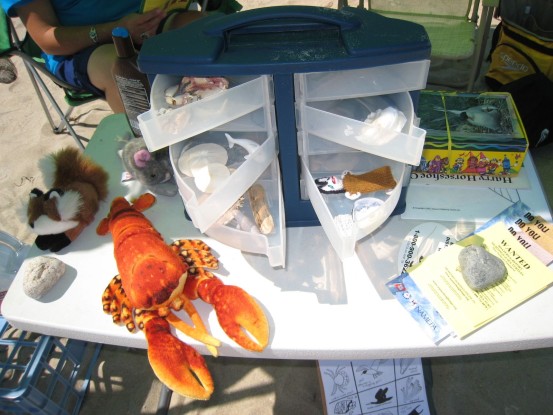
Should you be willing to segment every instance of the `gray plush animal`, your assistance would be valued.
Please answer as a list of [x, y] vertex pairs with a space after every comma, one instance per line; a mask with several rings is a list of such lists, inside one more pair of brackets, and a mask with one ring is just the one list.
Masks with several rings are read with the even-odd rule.
[[[125, 168], [130, 175], [129, 181], [133, 179], [150, 191], [156, 195], [173, 196], [177, 194], [177, 188], [172, 169], [167, 148], [151, 152], [148, 149], [142, 137], [133, 137], [127, 141], [120, 153]], [[135, 197], [144, 192], [139, 189], [130, 190], [133, 193], [139, 193], [131, 195]], [[132, 185], [130, 187], [137, 187]]]

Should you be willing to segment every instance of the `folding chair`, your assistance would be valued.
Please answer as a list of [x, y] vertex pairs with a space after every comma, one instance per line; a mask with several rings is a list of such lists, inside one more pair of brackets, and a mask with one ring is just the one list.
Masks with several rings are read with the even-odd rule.
[[[69, 121], [69, 117], [75, 107], [102, 98], [86, 91], [81, 91], [57, 78], [46, 69], [40, 48], [34, 43], [29, 35], [26, 33], [22, 42], [19, 37], [11, 20], [0, 7], [0, 57], [7, 57], [17, 56], [23, 60], [24, 64], [45, 114], [55, 134], [59, 134], [67, 130], [81, 149], [85, 148], [80, 138]], [[64, 113], [48, 88], [43, 77], [47, 78], [64, 90], [64, 99], [68, 107]], [[45, 98], [46, 97], [59, 117], [60, 121], [56, 123], [47, 105]]]
[[[482, 15], [479, 20], [480, 0], [423, 0], [419, 1], [407, 0], [367, 0], [367, 9], [386, 16], [411, 21], [421, 24], [427, 31], [432, 46], [431, 60], [459, 60], [471, 58], [471, 66], [467, 82], [468, 88], [471, 92], [481, 67], [494, 9], [498, 4], [500, 0], [482, 0]], [[365, 8], [365, 0], [358, 0], [358, 7]], [[338, 5], [343, 6], [347, 5], [347, 0], [340, 0]]]

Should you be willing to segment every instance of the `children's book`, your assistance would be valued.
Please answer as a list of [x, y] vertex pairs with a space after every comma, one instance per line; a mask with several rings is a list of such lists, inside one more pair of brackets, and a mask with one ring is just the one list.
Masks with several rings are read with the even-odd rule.
[[192, 0], [143, 0], [141, 6], [140, 11], [143, 13], [156, 9], [160, 9], [169, 12], [175, 10], [187, 10], [192, 2]]

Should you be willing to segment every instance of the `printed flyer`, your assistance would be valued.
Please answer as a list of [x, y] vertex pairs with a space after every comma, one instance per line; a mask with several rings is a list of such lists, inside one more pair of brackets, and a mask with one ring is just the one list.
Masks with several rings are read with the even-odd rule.
[[[411, 277], [424, 295], [454, 330], [457, 335], [462, 338], [498, 317], [546, 288], [553, 283], [553, 272], [537, 258], [528, 251], [505, 226], [502, 222], [498, 222], [444, 250], [428, 257], [420, 264], [408, 270]], [[490, 253], [501, 259], [507, 268], [507, 279], [483, 291], [472, 290], [466, 283], [460, 270], [458, 257], [463, 247], [472, 244], [480, 244]]]

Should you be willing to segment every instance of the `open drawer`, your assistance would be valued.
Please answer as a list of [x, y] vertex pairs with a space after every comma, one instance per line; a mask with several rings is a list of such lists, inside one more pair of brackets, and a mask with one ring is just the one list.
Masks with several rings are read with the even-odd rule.
[[269, 108], [273, 98], [269, 95], [273, 88], [268, 85], [271, 81], [269, 76], [251, 77], [225, 77], [229, 85], [228, 89], [215, 93], [197, 101], [173, 108], [166, 102], [165, 95], [167, 88], [178, 85], [183, 76], [157, 75], [152, 85], [151, 96], [151, 110], [138, 116], [140, 128], [149, 150], [154, 151], [182, 141], [252, 113], [262, 108]]
[[178, 188], [188, 213], [194, 225], [203, 233], [208, 229], [236, 203], [239, 199], [254, 183], [275, 159], [276, 155], [276, 146], [274, 134], [270, 132], [229, 132], [209, 131], [179, 143], [170, 146], [170, 159], [173, 167]]
[[[302, 177], [308, 197], [327, 236], [340, 258], [344, 259], [354, 254], [356, 242], [374, 231], [387, 220], [397, 204], [401, 191], [406, 164], [358, 151], [340, 153], [312, 155], [302, 157]], [[341, 177], [346, 170], [354, 174], [361, 174], [385, 166], [389, 166], [396, 183], [393, 188], [365, 194], [354, 200], [348, 199], [343, 193], [331, 194], [322, 194], [315, 180], [325, 177], [334, 176]], [[309, 136], [310, 140], [322, 139]]]
[[[302, 103], [298, 104], [298, 119], [303, 130], [335, 143], [394, 160], [413, 165], [419, 165], [426, 135], [425, 131], [413, 125], [414, 119], [414, 113], [412, 101], [408, 92], [386, 95]], [[371, 123], [364, 122], [369, 115], [374, 118]], [[304, 147], [304, 152], [309, 153]]]
[[319, 72], [295, 74], [296, 98], [305, 102], [380, 95], [424, 89], [430, 64], [430, 60], [421, 60], [367, 68], [353, 69], [330, 72]]
[[262, 213], [259, 221], [265, 221], [270, 226], [263, 225], [261, 230], [257, 225], [250, 200], [250, 189], [245, 193], [238, 203], [234, 204], [218, 221], [205, 231], [207, 235], [227, 245], [245, 252], [266, 255], [271, 267], [285, 267], [286, 234], [284, 204], [282, 194], [282, 185], [278, 158], [275, 157], [273, 161], [253, 185], [258, 189], [260, 185], [264, 192], [267, 211]]

